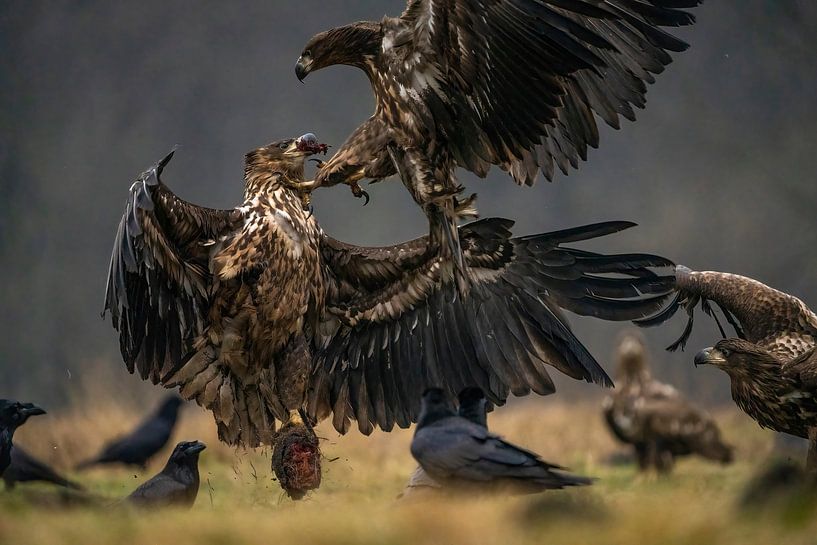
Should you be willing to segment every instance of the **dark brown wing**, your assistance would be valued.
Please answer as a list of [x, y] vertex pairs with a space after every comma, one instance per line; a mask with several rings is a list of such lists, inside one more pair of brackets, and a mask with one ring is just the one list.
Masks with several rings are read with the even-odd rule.
[[797, 381], [800, 387], [808, 389], [817, 394], [817, 348], [812, 348], [793, 360], [784, 364], [783, 369], [784, 374], [794, 377]]
[[690, 317], [687, 328], [675, 346], [683, 346], [692, 329], [694, 307], [700, 302], [705, 313], [715, 316], [709, 302], [714, 302], [723, 312], [728, 320], [735, 328], [739, 337], [764, 346], [768, 350], [779, 354], [784, 361], [794, 358], [814, 349], [817, 336], [817, 317], [800, 299], [772, 288], [756, 280], [735, 274], [710, 271], [695, 272], [680, 266], [676, 269], [676, 280], [678, 295], [673, 305], [668, 306], [664, 314], [641, 323], [648, 326], [665, 321], [681, 308], [685, 308]]
[[601, 255], [562, 247], [563, 243], [585, 240], [613, 233], [633, 225], [625, 222], [611, 222], [529, 237], [511, 238], [510, 220], [488, 219], [460, 227], [460, 235], [472, 285], [466, 297], [460, 296], [451, 269], [423, 239], [384, 249], [357, 248], [328, 240], [323, 249], [330, 286], [324, 323], [316, 336], [317, 359], [310, 398], [310, 412], [322, 417], [334, 412], [334, 426], [344, 433], [355, 418], [361, 431], [368, 434], [376, 424], [387, 431], [396, 423], [404, 428], [418, 417], [420, 396], [427, 386], [443, 387], [452, 397], [466, 386], [480, 386], [492, 402], [502, 405], [509, 394], [552, 393], [555, 387], [544, 365], [551, 365], [573, 378], [610, 385], [610, 378], [571, 331], [560, 309], [611, 320], [630, 320], [654, 313], [664, 303], [673, 279], [653, 273], [647, 267], [666, 267], [669, 261], [650, 255]]
[[103, 314], [109, 310], [115, 328], [119, 331], [121, 353], [129, 371], [155, 383], [181, 362], [182, 357], [190, 351], [192, 339], [201, 332], [208, 308], [210, 281], [208, 246], [220, 235], [229, 231], [241, 215], [237, 210], [216, 210], [195, 206], [176, 197], [160, 180], [161, 173], [172, 157], [172, 153], [141, 175], [131, 188], [125, 211], [119, 225], [110, 262]]
[[556, 166], [565, 173], [586, 158], [587, 146], [597, 147], [599, 138], [595, 115], [617, 129], [620, 115], [633, 121], [635, 108], [645, 107], [646, 85], [672, 61], [668, 52], [684, 51], [688, 45], [663, 31], [660, 27], [688, 25], [694, 22], [693, 16], [681, 10], [699, 5], [702, 0], [410, 0], [397, 26], [385, 35], [384, 52], [391, 55], [389, 75], [401, 86], [401, 93], [411, 98], [424, 121], [443, 130], [458, 164], [484, 177], [492, 163], [510, 172], [517, 183], [532, 184], [541, 169], [550, 180]]

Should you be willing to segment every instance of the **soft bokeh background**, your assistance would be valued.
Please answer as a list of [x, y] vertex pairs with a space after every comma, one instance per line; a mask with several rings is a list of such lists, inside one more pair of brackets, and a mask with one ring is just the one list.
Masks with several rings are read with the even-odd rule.
[[[146, 1], [130, 2], [0, 1], [0, 396], [48, 401], [50, 408], [72, 398], [72, 392], [101, 392], [76, 385], [99, 385], [119, 399], [153, 397], [155, 389], [126, 374], [119, 357], [115, 331], [99, 318], [111, 241], [132, 179], [176, 144], [183, 145], [165, 179], [180, 196], [203, 205], [230, 207], [241, 198], [243, 153], [268, 141], [309, 131], [336, 146], [372, 112], [372, 96], [364, 77], [350, 67], [317, 72], [301, 86], [292, 69], [304, 42], [316, 31], [355, 20], [400, 13], [403, 0], [219, 2]], [[677, 32], [692, 44], [650, 91], [648, 109], [620, 131], [603, 130], [602, 146], [578, 172], [532, 189], [518, 189], [498, 170], [485, 181], [470, 181], [469, 188], [479, 193], [482, 214], [515, 218], [519, 235], [603, 220], [626, 219], [641, 223], [639, 228], [603, 241], [605, 251], [656, 251], [690, 266], [746, 273], [817, 305], [812, 274], [817, 257], [814, 215], [817, 127], [817, 71], [813, 70], [817, 35], [817, 4], [811, 0], [751, 0], [709, 3], [696, 10], [700, 24]], [[344, 189], [322, 191], [316, 198], [316, 213], [325, 229], [337, 238], [364, 244], [391, 243], [421, 234], [425, 223], [398, 181], [371, 188], [373, 203], [365, 208]], [[660, 351], [684, 326], [680, 317], [667, 328], [647, 333], [660, 377], [674, 382], [702, 401], [717, 402], [729, 398], [725, 378], [712, 371], [693, 371], [690, 353], [669, 356]], [[588, 319], [574, 321], [580, 337], [607, 367], [618, 326]], [[711, 344], [718, 332], [712, 323], [700, 319], [689, 351]], [[598, 387], [561, 382], [563, 396], [600, 396]]]

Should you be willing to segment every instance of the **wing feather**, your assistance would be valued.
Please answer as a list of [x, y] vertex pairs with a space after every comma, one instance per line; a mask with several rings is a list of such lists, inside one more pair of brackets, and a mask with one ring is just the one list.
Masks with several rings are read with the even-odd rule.
[[336, 428], [343, 433], [353, 418], [362, 432], [369, 433], [377, 426], [388, 430], [395, 424], [404, 428], [418, 417], [420, 396], [426, 387], [439, 386], [453, 396], [467, 386], [481, 386], [492, 403], [503, 404], [509, 394], [552, 393], [556, 388], [546, 370], [547, 364], [577, 379], [610, 385], [610, 378], [571, 331], [560, 308], [617, 320], [630, 320], [656, 310], [673, 294], [674, 278], [648, 270], [672, 265], [660, 257], [636, 254], [603, 256], [561, 247], [562, 242], [577, 242], [620, 231], [633, 225], [616, 221], [530, 237], [512, 238], [510, 220], [486, 219], [461, 227], [460, 236], [473, 285], [467, 295], [461, 295], [450, 272], [424, 238], [387, 249], [363, 249], [328, 239], [323, 248], [329, 277], [342, 288], [330, 286], [324, 321], [334, 325], [317, 329], [330, 333], [314, 340], [316, 358], [309, 407], [334, 406]]

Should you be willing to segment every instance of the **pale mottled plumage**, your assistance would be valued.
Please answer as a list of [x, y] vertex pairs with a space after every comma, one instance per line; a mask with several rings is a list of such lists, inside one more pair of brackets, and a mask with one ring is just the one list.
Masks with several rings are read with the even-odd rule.
[[611, 431], [620, 441], [633, 446], [641, 470], [653, 468], [663, 472], [671, 470], [677, 457], [693, 454], [725, 463], [732, 460], [732, 449], [722, 441], [718, 427], [710, 416], [690, 403], [674, 388], [651, 377], [643, 338], [631, 332], [623, 336], [617, 351], [618, 369], [616, 391], [604, 400], [604, 417]]

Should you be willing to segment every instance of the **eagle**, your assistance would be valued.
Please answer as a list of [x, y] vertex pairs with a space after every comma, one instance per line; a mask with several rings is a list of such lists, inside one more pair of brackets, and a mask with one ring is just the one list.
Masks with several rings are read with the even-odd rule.
[[[723, 338], [713, 347], [704, 349], [695, 356], [695, 365], [712, 365], [726, 372], [731, 382], [731, 395], [736, 404], [762, 427], [809, 439], [808, 470], [817, 471], [817, 323], [817, 315], [800, 299], [772, 288], [756, 280], [735, 274], [710, 271], [699, 272], [680, 266], [676, 268], [677, 296], [659, 316], [637, 322], [641, 325], [652, 325], [685, 308], [690, 320], [681, 338], [670, 349], [684, 346], [692, 330], [695, 307], [699, 304], [706, 313], [715, 317]], [[727, 337], [710, 303], [714, 303], [737, 332], [735, 337]]]
[[463, 187], [457, 182], [455, 168], [462, 167], [484, 178], [493, 164], [508, 172], [517, 184], [532, 186], [541, 171], [551, 181], [557, 168], [566, 174], [587, 158], [588, 147], [598, 147], [599, 131], [595, 117], [618, 129], [621, 117], [634, 121], [634, 110], [645, 106], [646, 86], [672, 61], [670, 53], [683, 51], [689, 46], [661, 28], [693, 24], [694, 16], [683, 9], [700, 5], [699, 0], [409, 0], [402, 16], [358, 22], [319, 33], [307, 42], [294, 69], [301, 82], [312, 72], [336, 64], [360, 68], [369, 79], [375, 96], [375, 111], [322, 167], [308, 187], [349, 184], [356, 195], [368, 197], [357, 184], [362, 179], [378, 181], [398, 173], [412, 196], [429, 218], [430, 234], [443, 255], [452, 259], [465, 290], [468, 283], [455, 221], [475, 215], [474, 196], [461, 198]]
[[672, 470], [677, 457], [695, 455], [723, 463], [732, 462], [733, 449], [722, 441], [720, 431], [714, 419], [688, 402], [678, 390], [653, 378], [650, 372], [644, 340], [635, 332], [625, 332], [617, 348], [618, 366], [616, 391], [603, 401], [604, 418], [612, 434], [623, 443], [633, 446], [639, 467], [643, 472], [651, 468], [663, 474]]
[[103, 314], [110, 313], [127, 370], [155, 383], [179, 390], [181, 396], [213, 411], [221, 441], [253, 447], [277, 442], [276, 421], [300, 430], [330, 416], [335, 429], [345, 434], [354, 420], [362, 433], [408, 426], [419, 417], [421, 392], [434, 384], [453, 397], [466, 386], [482, 387], [491, 403], [502, 405], [509, 395], [548, 394], [556, 391], [546, 364], [575, 379], [610, 385], [609, 376], [571, 331], [563, 310], [609, 320], [633, 320], [658, 313], [672, 295], [673, 277], [662, 270], [674, 266], [668, 259], [648, 254], [605, 255], [564, 246], [632, 228], [629, 222], [608, 222], [523, 237], [512, 237], [510, 219], [484, 219], [459, 227], [465, 261], [474, 283], [466, 298], [459, 293], [450, 275], [444, 274], [438, 249], [427, 236], [392, 246], [373, 248], [346, 244], [325, 234], [307, 206], [308, 196], [301, 187], [305, 158], [327, 149], [311, 134], [271, 143], [246, 154], [244, 202], [232, 210], [201, 208], [177, 197], [161, 179], [172, 153], [142, 174], [131, 187], [112, 252]]

